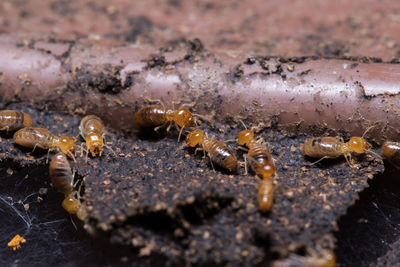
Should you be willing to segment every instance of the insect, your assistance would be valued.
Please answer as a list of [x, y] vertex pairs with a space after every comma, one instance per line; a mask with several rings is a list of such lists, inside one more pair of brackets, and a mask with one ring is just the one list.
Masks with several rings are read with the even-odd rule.
[[62, 207], [70, 214], [76, 214], [77, 218], [81, 220], [85, 220], [87, 217], [87, 212], [85, 206], [79, 199], [80, 198], [75, 195], [77, 195], [77, 191], [74, 191], [69, 194], [65, 195], [65, 197], [62, 203]]
[[343, 155], [351, 167], [352, 165], [349, 160], [350, 153], [353, 152], [358, 154], [362, 154], [368, 152], [372, 146], [368, 143], [367, 143], [363, 137], [351, 137], [348, 142], [344, 142], [336, 137], [319, 137], [317, 138], [312, 138], [307, 140], [302, 149], [304, 155], [315, 158], [320, 158], [319, 160], [313, 163], [314, 164], [326, 158], [336, 158]]
[[81, 136], [85, 139], [85, 143], [87, 148], [87, 152], [90, 151], [93, 156], [102, 155], [103, 147], [107, 147], [114, 152], [111, 148], [104, 143], [104, 125], [101, 119], [94, 115], [86, 115], [81, 121], [79, 128]]
[[236, 172], [238, 164], [236, 155], [232, 149], [224, 143], [215, 139], [207, 137], [202, 130], [198, 129], [188, 134], [187, 139], [187, 143], [189, 147], [194, 147], [201, 144], [203, 150], [207, 153], [210, 159], [212, 164], [213, 162], [231, 172]]
[[314, 253], [308, 256], [293, 255], [289, 256], [289, 258], [273, 262], [272, 267], [288, 267], [292, 266], [303, 267], [334, 267], [336, 263], [336, 257], [333, 251], [329, 250], [323, 250], [322, 252], [318, 253]]
[[51, 133], [48, 129], [42, 128], [27, 127], [19, 130], [14, 134], [13, 138], [15, 143], [24, 147], [33, 148], [34, 151], [36, 147], [44, 149], [49, 149], [49, 151], [54, 149], [59, 148], [62, 152], [75, 160], [76, 145], [72, 138], [65, 136], [58, 137]]
[[74, 188], [74, 175], [72, 171], [71, 167], [64, 153], [60, 152], [53, 157], [50, 163], [49, 170], [51, 181], [53, 186], [60, 192], [67, 195], [73, 192]]
[[400, 143], [395, 142], [391, 142], [387, 141], [382, 146], [382, 151], [386, 158], [394, 165], [398, 168], [400, 167]]
[[273, 194], [275, 190], [273, 183], [273, 176], [276, 172], [276, 168], [271, 155], [266, 145], [262, 144], [261, 142], [254, 139], [254, 131], [246, 129], [242, 131], [238, 134], [238, 141], [239, 145], [249, 147], [248, 153], [245, 157], [245, 162], [246, 174], [247, 172], [247, 158], [249, 158], [251, 167], [254, 171], [262, 180], [259, 188], [258, 195], [258, 203], [261, 211], [266, 212], [270, 210], [273, 202]]
[[72, 171], [71, 167], [64, 153], [61, 152], [54, 155], [50, 163], [49, 171], [52, 184], [57, 190], [65, 195], [65, 197], [62, 203], [62, 207], [70, 214], [77, 214], [78, 219], [84, 220], [86, 217], [86, 210], [81, 202], [77, 196], [76, 198], [77, 193], [74, 189], [75, 186], [74, 181], [74, 175]]
[[3, 110], [1, 111], [0, 112], [0, 131], [6, 130], [7, 131], [15, 131], [25, 127], [32, 127], [33, 125], [33, 121], [31, 116], [23, 112], [15, 110]]
[[262, 212], [266, 212], [270, 210], [273, 202], [273, 194], [275, 190], [275, 188], [272, 181], [274, 181], [270, 178], [266, 178], [268, 179], [263, 179], [259, 188], [258, 197], [258, 202], [260, 209]]
[[367, 128], [362, 137], [351, 137], [348, 142], [344, 142], [341, 138], [335, 137], [320, 137], [308, 139], [302, 148], [303, 154], [307, 156], [320, 159], [312, 164], [312, 165], [326, 158], [336, 158], [343, 155], [350, 166], [354, 166], [350, 163], [349, 158], [352, 152], [358, 154], [363, 154], [368, 152], [374, 154], [379, 158], [381, 157], [374, 152], [370, 150], [372, 146], [364, 139], [365, 134], [371, 129], [376, 126], [372, 126]]
[[316, 158], [336, 158], [342, 155], [347, 156], [352, 152], [360, 154], [365, 153], [370, 149], [370, 145], [366, 142], [364, 138], [360, 137], [351, 137], [348, 142], [342, 142], [339, 138], [335, 137], [319, 137], [317, 138], [312, 138], [307, 140], [303, 147], [303, 153], [308, 156]]
[[[183, 129], [193, 126], [195, 120], [191, 112], [187, 108], [181, 107], [177, 110], [173, 110], [165, 108], [164, 105], [158, 106], [155, 105], [142, 108], [134, 114], [134, 121], [138, 126], [143, 127], [156, 127], [155, 129], [156, 131], [165, 124], [173, 122], [180, 128], [178, 139], [179, 141]], [[169, 126], [167, 130], [169, 130]]]
[[88, 215], [87, 212], [85, 204], [80, 201], [80, 198], [77, 191], [73, 191], [70, 193], [65, 195], [65, 197], [63, 201], [62, 202], [62, 206], [70, 215], [74, 214], [76, 215], [78, 219], [82, 220], [82, 221], [86, 219]]
[[276, 168], [271, 155], [266, 145], [264, 145], [260, 142], [254, 139], [254, 130], [245, 130], [241, 131], [238, 135], [238, 141], [239, 145], [243, 146], [247, 146], [249, 148], [248, 153], [245, 157], [246, 161], [249, 157], [251, 167], [257, 175], [258, 175], [263, 179], [270, 179], [276, 173]]
[[26, 243], [26, 240], [21, 236], [17, 234], [18, 235], [15, 235], [13, 239], [9, 242], [8, 243], [8, 247], [9, 247], [14, 251], [21, 248], [21, 243]]

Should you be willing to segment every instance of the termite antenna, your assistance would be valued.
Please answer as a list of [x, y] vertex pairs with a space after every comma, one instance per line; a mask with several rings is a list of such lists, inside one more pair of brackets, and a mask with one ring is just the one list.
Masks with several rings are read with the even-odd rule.
[[239, 120], [246, 130], [247, 130], [247, 127], [244, 122], [240, 119]]
[[[106, 142], [105, 139], [105, 134], [103, 134], [103, 146], [110, 150], [112, 153], [113, 151], [114, 157], [118, 157], [117, 156], [115, 152], [112, 148], [112, 147], [107, 144], [112, 144], [112, 142]], [[99, 152], [102, 153], [102, 151]], [[101, 157], [101, 154], [100, 155]]]
[[316, 161], [309, 164], [309, 166], [312, 166], [316, 164], [325, 159], [326, 159], [331, 157], [325, 156]]
[[367, 132], [371, 130], [373, 128], [377, 126], [378, 125], [373, 125], [369, 127], [365, 130], [365, 131], [362, 136], [362, 138], [364, 138]]
[[[48, 149], [48, 152], [46, 158], [46, 164], [48, 164], [50, 150], [52, 149]], [[35, 146], [32, 152], [35, 150], [36, 146], [35, 144]]]
[[77, 227], [71, 215], [72, 214], [69, 214], [71, 222], [77, 232]]
[[166, 109], [164, 104], [162, 100], [158, 99], [152, 99], [148, 97], [145, 97], [143, 98], [145, 102], [152, 103], [158, 103], [165, 109]]
[[68, 151], [68, 156], [69, 156], [74, 160], [72, 161], [76, 162], [76, 159], [74, 154], [70, 151]]
[[[88, 162], [88, 158], [89, 150], [86, 144], [87, 143], [82, 143], [81, 146], [81, 158], [83, 155], [83, 151], [87, 152], [86, 153], [85, 162], [86, 163]], [[83, 144], [85, 144], [86, 148], [86, 149], [83, 148]]]
[[368, 150], [367, 153], [370, 153], [379, 159], [379, 160], [383, 160], [382, 156], [375, 152], [371, 150]]
[[105, 147], [110, 150], [111, 150], [112, 154], [113, 152], [114, 157], [118, 157], [117, 156], [115, 152], [111, 147], [106, 144], [104, 144], [104, 148]]

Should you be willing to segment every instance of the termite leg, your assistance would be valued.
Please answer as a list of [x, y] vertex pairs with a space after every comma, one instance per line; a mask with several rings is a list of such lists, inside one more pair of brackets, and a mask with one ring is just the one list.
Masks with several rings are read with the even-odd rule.
[[326, 156], [323, 157], [318, 160], [314, 162], [309, 164], [309, 166], [316, 165], [314, 164], [318, 163], [324, 159], [327, 159], [332, 157]]
[[[183, 131], [184, 127], [181, 127], [180, 131], [179, 132], [178, 138], [178, 142], [180, 142], [180, 138]], [[179, 128], [178, 125], [177, 128]]]
[[210, 155], [209, 158], [214, 174], [216, 172], [212, 161]]

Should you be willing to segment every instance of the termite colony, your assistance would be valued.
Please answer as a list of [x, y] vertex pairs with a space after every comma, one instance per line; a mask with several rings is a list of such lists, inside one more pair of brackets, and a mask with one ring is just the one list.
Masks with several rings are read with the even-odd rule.
[[[254, 128], [240, 131], [237, 137], [237, 143], [248, 152], [244, 154], [244, 164], [239, 164], [236, 153], [224, 142], [208, 136], [202, 129], [192, 129], [196, 123], [195, 117], [189, 109], [182, 107], [175, 109], [167, 109], [164, 104], [142, 107], [133, 116], [134, 123], [142, 128], [152, 128], [156, 131], [169, 124], [167, 132], [173, 123], [179, 131], [178, 142], [183, 134], [187, 134], [185, 143], [186, 147], [196, 148], [195, 153], [199, 150], [203, 150], [204, 155], [207, 154], [213, 169], [215, 164], [230, 173], [235, 173], [240, 165], [244, 166], [247, 175], [247, 165], [261, 181], [258, 190], [258, 203], [260, 211], [264, 213], [270, 211], [273, 203], [273, 196], [276, 186], [275, 178], [277, 174], [277, 167], [266, 142], [260, 139], [256, 140]], [[67, 136], [58, 137], [45, 128], [34, 128], [32, 117], [23, 112], [12, 110], [2, 110], [0, 114], [0, 130], [10, 132], [16, 131], [13, 138], [17, 145], [34, 149], [39, 148], [51, 151], [60, 150], [51, 160], [49, 168], [51, 183], [60, 193], [64, 194], [64, 200], [61, 206], [70, 214], [74, 214], [83, 221], [87, 218], [86, 207], [80, 196], [77, 186], [79, 182], [75, 177], [67, 156], [75, 161], [76, 151], [76, 145], [73, 139]], [[305, 156], [316, 158], [320, 160], [328, 158], [337, 158], [343, 155], [351, 167], [355, 166], [351, 162], [351, 153], [363, 154], [371, 151], [371, 146], [364, 138], [365, 132], [362, 137], [351, 137], [347, 143], [336, 137], [320, 137], [308, 139], [302, 147], [302, 151]], [[103, 148], [108, 147], [113, 153], [114, 151], [104, 143], [104, 125], [100, 118], [94, 115], [88, 115], [82, 119], [78, 130], [85, 143], [86, 149], [82, 148], [82, 152], [86, 150], [86, 161], [89, 154], [93, 157], [102, 156]], [[393, 165], [400, 166], [400, 143], [387, 142], [382, 145], [383, 153]], [[324, 266], [334, 266], [334, 255], [330, 254]], [[311, 257], [309, 258], [297, 258], [294, 260], [306, 263], [319, 260]], [[184, 133], [184, 129], [192, 131]]]
[[[50, 152], [56, 150], [60, 150], [52, 159], [49, 165], [49, 172], [52, 186], [58, 191], [65, 195], [61, 205], [70, 215], [75, 214], [78, 219], [85, 220], [87, 217], [86, 207], [80, 195], [80, 190], [76, 190], [77, 184], [82, 181], [75, 179], [75, 173], [72, 169], [67, 156], [75, 161], [76, 151], [77, 147], [74, 140], [68, 136], [58, 136], [53, 133], [49, 129], [33, 127], [33, 121], [31, 116], [23, 112], [15, 110], [2, 110], [0, 113], [0, 131], [14, 132], [13, 137], [14, 142], [21, 147], [32, 148], [32, 153], [36, 148], [48, 150], [47, 163]], [[92, 115], [88, 115], [82, 119], [79, 129], [80, 135], [84, 138], [86, 147], [86, 160], [89, 153], [94, 157], [102, 155], [103, 147], [108, 147], [112, 152], [113, 150], [104, 143], [104, 125], [99, 117]], [[8, 246], [14, 250], [20, 248], [19, 244], [26, 241], [22, 238], [11, 240]]]
[[[276, 170], [273, 160], [266, 146], [258, 141], [254, 140], [254, 132], [251, 130], [246, 130], [238, 134], [238, 143], [243, 146], [247, 146], [249, 149], [248, 153], [245, 157], [246, 163], [248, 158], [251, 167], [254, 171], [262, 180], [259, 187], [258, 200], [260, 209], [263, 213], [269, 211], [272, 205], [274, 188], [273, 180]], [[143, 128], [153, 127], [155, 131], [167, 124], [175, 123], [178, 129], [180, 128], [178, 139], [179, 140], [184, 128], [191, 128], [195, 123], [195, 119], [192, 113], [187, 109], [181, 106], [178, 110], [172, 109], [172, 110], [165, 108], [164, 104], [159, 105], [153, 105], [139, 109], [135, 114], [133, 118], [136, 125]], [[202, 150], [204, 154], [207, 154], [213, 169], [215, 164], [231, 173], [236, 173], [239, 165], [235, 152], [225, 143], [212, 137], [208, 137], [201, 129], [196, 129], [188, 133], [186, 140], [186, 145], [193, 148], [199, 146], [195, 151]], [[247, 175], [247, 162], [245, 165]]]

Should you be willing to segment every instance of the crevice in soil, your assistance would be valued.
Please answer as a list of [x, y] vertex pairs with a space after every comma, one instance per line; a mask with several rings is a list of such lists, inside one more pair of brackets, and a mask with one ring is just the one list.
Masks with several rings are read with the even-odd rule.
[[360, 193], [360, 198], [347, 212], [339, 221], [339, 230], [335, 235], [338, 241], [336, 251], [338, 264], [343, 267], [350, 266], [366, 266], [373, 264], [390, 249], [392, 243], [400, 238], [400, 179], [399, 181], [400, 170], [396, 170], [387, 162], [385, 162], [386, 171], [382, 174], [376, 175], [373, 179], [369, 181], [370, 187]]

